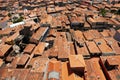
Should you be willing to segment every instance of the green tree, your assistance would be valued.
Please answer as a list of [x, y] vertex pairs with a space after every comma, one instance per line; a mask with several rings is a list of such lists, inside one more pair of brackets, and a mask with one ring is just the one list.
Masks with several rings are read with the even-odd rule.
[[120, 8], [119, 8], [116, 13], [116, 14], [120, 15]]
[[103, 17], [106, 15], [107, 11], [106, 12], [105, 8], [101, 8], [99, 12]]
[[21, 15], [19, 19], [18, 17], [18, 19], [13, 21], [13, 23], [15, 23], [23, 21], [23, 17]]
[[10, 13], [8, 13], [8, 16], [11, 17], [13, 15]]

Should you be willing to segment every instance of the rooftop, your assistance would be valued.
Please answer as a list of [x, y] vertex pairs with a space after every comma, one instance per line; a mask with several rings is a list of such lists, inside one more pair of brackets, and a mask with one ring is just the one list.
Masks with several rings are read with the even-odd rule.
[[[120, 69], [119, 63], [120, 53], [120, 8], [120, 1], [118, 0], [60, 0], [4, 0], [0, 0], [0, 80], [58, 80], [120, 80], [120, 73], [119, 69]], [[22, 22], [18, 22], [22, 20]]]

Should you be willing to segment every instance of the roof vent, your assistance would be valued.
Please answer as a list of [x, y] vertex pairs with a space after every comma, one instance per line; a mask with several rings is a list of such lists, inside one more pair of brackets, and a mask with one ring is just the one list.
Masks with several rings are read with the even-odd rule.
[[101, 45], [101, 42], [97, 42], [97, 45]]
[[52, 79], [53, 78], [59, 80], [60, 80], [59, 77], [60, 77], [58, 72], [54, 71], [53, 71], [49, 73], [48, 79]]

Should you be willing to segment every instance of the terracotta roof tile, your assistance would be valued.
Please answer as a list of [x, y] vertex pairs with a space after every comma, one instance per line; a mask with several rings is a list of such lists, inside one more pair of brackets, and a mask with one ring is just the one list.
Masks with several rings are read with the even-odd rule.
[[104, 75], [102, 70], [101, 69], [99, 62], [99, 58], [94, 58], [86, 60], [85, 59], [86, 67], [86, 71], [87, 69], [85, 76], [86, 74], [85, 79], [91, 80], [92, 79], [97, 79], [95, 80], [99, 79], [102, 80], [106, 80], [105, 76]]
[[101, 52], [95, 43], [96, 42], [91, 41], [87, 41], [89, 42], [86, 42], [86, 44], [90, 52], [90, 53], [94, 55], [95, 54], [100, 54]]
[[46, 32], [48, 28], [49, 27], [45, 28], [47, 27], [41, 27], [34, 33], [33, 34], [31, 38], [30, 37], [30, 42], [38, 44], [40, 39], [43, 37], [44, 37], [44, 35]]
[[62, 74], [62, 80], [84, 80], [83, 77], [80, 76], [75, 73], [70, 67], [69, 63], [67, 62], [63, 62], [62, 65], [62, 71], [61, 76]]
[[11, 75], [9, 71], [8, 73], [8, 69], [7, 69], [3, 68], [5, 69], [0, 69], [0, 79], [5, 79], [5, 78], [9, 76], [7, 75]]
[[2, 66], [4, 62], [3, 63], [3, 59], [0, 59], [0, 68]]
[[84, 35], [86, 40], [93, 40], [94, 36], [90, 31], [87, 31], [83, 32], [83, 34]]
[[99, 38], [103, 37], [102, 36], [97, 30], [89, 30], [90, 33], [92, 33], [94, 39]]
[[[60, 59], [64, 59], [68, 58], [68, 57], [70, 53], [70, 46], [68, 42], [64, 42], [62, 40], [58, 47], [58, 58]], [[62, 54], [61, 52], [62, 49]]]
[[72, 69], [80, 71], [84, 73], [85, 65], [86, 67], [83, 56], [81, 55], [69, 55], [70, 66]]
[[114, 65], [118, 66], [119, 64], [119, 59], [118, 58], [110, 57], [106, 59], [106, 63], [107, 62], [109, 66], [114, 66]]
[[26, 80], [40, 80], [40, 79], [42, 75], [42, 73], [38, 73], [30, 72], [25, 79]]
[[104, 31], [99, 33], [101, 33], [103, 37], [110, 37], [109, 30], [102, 30]]
[[83, 26], [85, 22], [85, 21], [84, 17], [71, 17], [70, 20], [71, 25], [74, 26], [79, 26], [79, 25]]
[[85, 39], [82, 32], [77, 30], [78, 31], [74, 31], [74, 36], [75, 40], [79, 43], [81, 43], [85, 41]]
[[68, 46], [69, 44], [70, 46], [70, 53], [71, 55], [75, 55], [76, 54], [75, 49], [73, 42], [69, 42]]
[[76, 44], [77, 55], [78, 54], [83, 55], [85, 57], [86, 55], [86, 57], [90, 56], [90, 55], [85, 43], [83, 44], [81, 45], [83, 46], [80, 46]]
[[11, 68], [16, 68], [17, 66], [18, 61], [19, 63], [20, 57], [15, 57], [11, 63], [11, 67], [10, 65]]
[[19, 62], [17, 63], [18, 67], [20, 65], [25, 66], [25, 65], [29, 59], [29, 55], [27, 54], [23, 54], [20, 58]]
[[94, 40], [99, 48], [103, 55], [107, 55], [114, 54], [114, 52], [111, 47], [108, 46], [110, 45], [107, 45], [104, 39], [96, 39]]
[[21, 71], [18, 78], [17, 77], [18, 80], [25, 79], [29, 73], [31, 71], [28, 69], [20, 69]]
[[87, 22], [85, 22], [84, 27], [85, 28], [91, 28], [90, 24]]
[[[61, 62], [60, 61], [52, 60], [48, 63], [48, 75], [47, 79], [49, 80], [50, 78], [50, 80], [53, 79], [51, 80], [61, 79]], [[56, 74], [56, 76], [55, 76], [51, 74]]]
[[10, 41], [11, 43], [13, 41], [20, 35], [19, 32], [14, 33], [12, 36], [11, 36], [7, 38], [6, 43], [8, 43], [8, 45]]
[[0, 45], [0, 57], [4, 57], [5, 56], [10, 53], [8, 52], [11, 48], [11, 45], [3, 44], [4, 45]]
[[44, 58], [36, 57], [34, 58], [32, 58], [28, 65], [29, 67], [30, 65], [32, 69], [30, 70], [33, 72], [44, 72], [44, 71], [47, 66], [48, 58]]
[[35, 44], [29, 44], [25, 47], [24, 52], [30, 54], [31, 54], [34, 48], [35, 48]]
[[116, 54], [120, 54], [119, 51], [120, 53], [120, 48], [119, 50], [120, 47], [118, 42], [113, 42], [111, 45], [112, 49], [114, 50]]
[[120, 56], [101, 56], [100, 59], [100, 64], [101, 64], [104, 71], [107, 78], [107, 79], [111, 80], [110, 79], [118, 80], [119, 78], [120, 73], [119, 72], [120, 66], [119, 68], [120, 61], [119, 63]]
[[36, 55], [42, 55], [44, 51], [46, 44], [47, 43], [41, 42], [40, 41], [33, 51], [33, 54]]

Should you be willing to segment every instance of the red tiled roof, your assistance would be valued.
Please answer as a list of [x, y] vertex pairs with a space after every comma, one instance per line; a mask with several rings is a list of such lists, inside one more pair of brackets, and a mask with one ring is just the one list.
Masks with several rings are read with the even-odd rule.
[[8, 50], [9, 51], [11, 47], [11, 45], [3, 44], [1, 45], [0, 46], [0, 57], [3, 57], [7, 54], [9, 54]]
[[33, 54], [36, 55], [42, 55], [46, 46], [46, 43], [43, 42], [39, 42], [38, 44], [33, 51]]
[[86, 66], [86, 70], [87, 70], [85, 74], [85, 76], [86, 74], [85, 79], [92, 80], [90, 79], [95, 79], [106, 80], [106, 79], [102, 70], [101, 69], [99, 62], [99, 58], [91, 58], [93, 59], [85, 60]]
[[100, 54], [101, 52], [95, 43], [96, 42], [91, 41], [87, 41], [89, 42], [86, 42], [86, 44], [91, 54], [96, 54], [94, 53]]
[[30, 54], [31, 54], [34, 48], [35, 48], [35, 44], [29, 44], [25, 47], [24, 52]]
[[83, 56], [81, 55], [69, 55], [70, 67], [73, 69], [80, 71], [84, 73], [85, 65], [86, 67]]
[[18, 65], [25, 65], [29, 59], [29, 55], [27, 54], [23, 54], [20, 58], [20, 59], [17, 64]]

